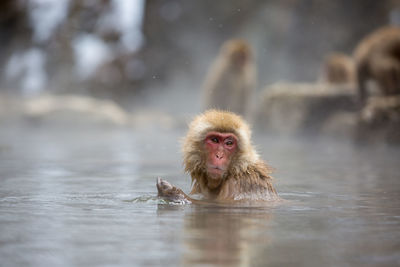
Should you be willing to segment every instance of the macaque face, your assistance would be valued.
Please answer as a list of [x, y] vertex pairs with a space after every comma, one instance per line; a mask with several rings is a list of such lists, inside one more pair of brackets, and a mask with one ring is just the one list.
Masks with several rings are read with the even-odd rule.
[[237, 137], [231, 133], [209, 132], [206, 137], [204, 141], [205, 148], [207, 157], [206, 160], [206, 166], [208, 177], [208, 186], [211, 188], [215, 188], [219, 186], [223, 179], [224, 175], [228, 169], [230, 162], [237, 149]]

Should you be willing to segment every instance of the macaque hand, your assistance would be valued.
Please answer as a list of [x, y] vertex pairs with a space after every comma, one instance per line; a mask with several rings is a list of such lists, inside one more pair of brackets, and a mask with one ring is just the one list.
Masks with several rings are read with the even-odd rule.
[[190, 200], [182, 190], [174, 186], [165, 180], [161, 179], [162, 178], [157, 178], [157, 182], [156, 184], [158, 191], [158, 195], [159, 197], [172, 202], [180, 204], [188, 204], [192, 203]]

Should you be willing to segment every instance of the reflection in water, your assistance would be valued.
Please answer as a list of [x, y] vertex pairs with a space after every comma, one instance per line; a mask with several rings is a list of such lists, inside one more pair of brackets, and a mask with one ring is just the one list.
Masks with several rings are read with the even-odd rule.
[[[191, 266], [195, 264], [200, 265], [237, 266], [248, 266], [250, 263], [251, 243], [267, 243], [268, 235], [268, 222], [271, 216], [271, 211], [267, 209], [258, 210], [251, 207], [247, 208], [231, 207], [211, 207], [194, 207], [191, 213], [187, 214], [184, 219], [185, 223], [184, 229], [185, 237], [184, 241], [185, 245], [184, 265]], [[255, 236], [255, 229], [259, 229], [263, 229], [261, 236]]]

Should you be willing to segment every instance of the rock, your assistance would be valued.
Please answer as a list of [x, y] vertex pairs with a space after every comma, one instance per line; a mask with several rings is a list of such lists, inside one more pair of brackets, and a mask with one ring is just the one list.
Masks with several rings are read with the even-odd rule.
[[357, 138], [362, 142], [375, 142], [400, 143], [400, 95], [395, 96], [374, 96], [369, 98], [365, 107], [361, 110], [357, 127]]
[[355, 115], [356, 107], [355, 100], [356, 98], [354, 89], [345, 85], [341, 86], [330, 85], [323, 83], [277, 83], [265, 89], [261, 97], [261, 102], [257, 110], [256, 125], [268, 131], [273, 132], [290, 134], [303, 133], [326, 133], [330, 131], [348, 134], [355, 123]]
[[38, 122], [38, 121], [47, 123], [63, 125], [67, 123], [76, 125], [99, 124], [105, 125], [124, 126], [128, 125], [130, 122], [130, 116], [121, 108], [116, 104], [108, 100], [101, 100], [85, 96], [71, 95], [43, 95], [26, 100], [24, 107], [24, 113], [27, 119]]

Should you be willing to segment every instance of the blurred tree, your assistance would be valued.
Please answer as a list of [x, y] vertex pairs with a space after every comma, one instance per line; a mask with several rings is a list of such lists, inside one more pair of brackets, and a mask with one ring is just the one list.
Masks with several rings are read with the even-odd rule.
[[0, 51], [0, 65], [1, 69], [0, 84], [0, 90], [12, 87], [12, 84], [7, 84], [5, 81], [5, 68], [10, 56], [15, 52], [21, 52], [29, 48], [32, 44], [32, 29], [27, 12], [27, 8], [26, 1], [4, 0], [0, 2]]

